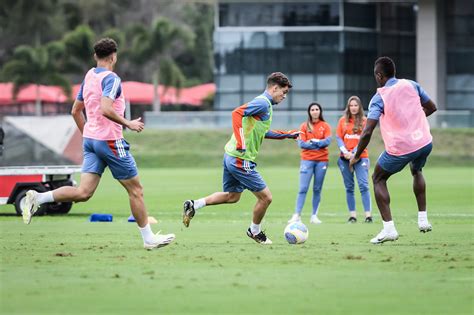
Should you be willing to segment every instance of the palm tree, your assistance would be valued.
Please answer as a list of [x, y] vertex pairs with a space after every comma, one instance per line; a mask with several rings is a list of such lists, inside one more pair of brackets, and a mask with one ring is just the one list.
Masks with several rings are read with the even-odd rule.
[[36, 85], [37, 96], [36, 99], [36, 115], [41, 115], [41, 101], [39, 97], [39, 84], [59, 85], [65, 91], [66, 95], [70, 95], [71, 89], [69, 81], [60, 74], [59, 69], [60, 60], [64, 57], [65, 50], [64, 46], [60, 41], [55, 41], [42, 46], [35, 47], [23, 45], [16, 48], [10, 61], [5, 64], [2, 71], [3, 77], [8, 79], [13, 82], [14, 86], [13, 94], [15, 98], [22, 86], [32, 83]]
[[155, 94], [153, 107], [154, 111], [160, 111], [161, 107], [157, 89], [159, 82], [167, 86], [173, 86], [179, 89], [184, 85], [185, 78], [182, 72], [173, 59], [186, 49], [190, 49], [193, 45], [194, 35], [189, 29], [173, 24], [168, 18], [158, 18], [148, 29], [141, 25], [135, 25], [129, 32], [132, 38], [129, 52], [131, 60], [138, 65], [144, 66], [152, 71], [152, 78]]

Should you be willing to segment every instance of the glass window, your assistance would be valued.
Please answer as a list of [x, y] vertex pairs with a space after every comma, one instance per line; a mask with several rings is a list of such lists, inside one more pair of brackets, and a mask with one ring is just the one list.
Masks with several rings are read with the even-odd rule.
[[240, 75], [219, 75], [221, 76], [216, 76], [217, 85], [217, 89], [218, 91], [227, 92], [240, 91], [241, 87], [240, 82]]
[[372, 3], [358, 3], [344, 2], [344, 25], [347, 26], [367, 28], [371, 28], [375, 29], [376, 25], [376, 5]]
[[317, 90], [320, 91], [335, 91], [339, 90], [341, 86], [340, 83], [340, 76], [336, 74], [329, 74], [319, 75], [319, 73], [316, 77], [316, 82]]
[[291, 92], [292, 94], [292, 109], [307, 109], [308, 105], [311, 103], [315, 101], [313, 92]]
[[316, 96], [316, 102], [318, 102], [323, 108], [324, 109], [331, 109], [331, 110], [335, 109], [339, 109], [340, 107], [341, 102], [339, 100], [339, 94], [337, 93], [332, 93], [318, 92]]
[[296, 74], [290, 76], [290, 81], [292, 82], [293, 86], [292, 91], [312, 91], [314, 88], [314, 76], [313, 74], [309, 75], [303, 74]]
[[244, 89], [246, 91], [263, 91], [265, 88], [265, 82], [266, 78], [264, 74], [261, 74], [257, 75], [244, 75], [243, 79]]
[[221, 109], [230, 109], [232, 110], [239, 106], [243, 104], [243, 101], [241, 100], [240, 93], [217, 93], [216, 102], [216, 108]]
[[223, 27], [236, 26], [307, 26], [330, 25], [339, 25], [339, 3], [335, 2], [327, 1], [327, 3], [293, 2], [265, 3], [219, 3], [219, 26]]

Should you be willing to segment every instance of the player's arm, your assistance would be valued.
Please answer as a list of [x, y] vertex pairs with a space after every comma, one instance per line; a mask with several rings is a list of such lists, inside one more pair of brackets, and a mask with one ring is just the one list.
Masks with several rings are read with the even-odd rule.
[[429, 100], [427, 102], [423, 103], [422, 104], [423, 110], [425, 113], [426, 117], [430, 116], [432, 114], [437, 111], [437, 108], [433, 101]]
[[428, 95], [424, 90], [419, 83], [410, 80], [411, 84], [414, 86], [418, 93], [420, 97], [420, 101], [421, 103], [423, 108], [422, 108], [425, 113], [426, 117], [430, 116], [432, 114], [437, 111], [437, 108], [433, 101], [430, 99]]
[[77, 99], [74, 102], [71, 112], [71, 114], [77, 126], [81, 133], [82, 135], [86, 121], [83, 113], [84, 107], [84, 102]]
[[268, 139], [274, 139], [278, 140], [285, 139], [296, 139], [301, 133], [301, 131], [297, 130], [291, 130], [287, 131], [279, 130], [270, 130], [265, 134], [265, 138]]
[[315, 143], [318, 147], [319, 148], [324, 148], [329, 146], [332, 140], [331, 128], [330, 127], [327, 123], [324, 132], [324, 138], [322, 139], [311, 139], [311, 141]]
[[369, 143], [374, 130], [378, 122], [378, 120], [368, 118], [364, 129], [359, 140], [359, 142], [357, 146], [357, 150], [354, 156], [354, 160], [359, 160], [362, 153], [365, 150]]

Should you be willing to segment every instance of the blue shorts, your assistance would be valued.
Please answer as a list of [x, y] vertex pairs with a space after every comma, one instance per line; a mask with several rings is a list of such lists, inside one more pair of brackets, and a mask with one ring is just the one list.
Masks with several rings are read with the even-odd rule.
[[266, 188], [266, 184], [260, 174], [255, 170], [256, 164], [254, 162], [234, 157], [224, 154], [223, 165], [223, 192], [236, 192], [241, 193], [245, 188], [253, 192], [259, 192]]
[[398, 172], [402, 170], [410, 162], [412, 168], [417, 171], [421, 171], [425, 164], [428, 157], [431, 152], [432, 148], [432, 143], [429, 144], [421, 148], [414, 152], [405, 155], [397, 156], [391, 155], [384, 151], [379, 157], [377, 162], [381, 168], [388, 172], [393, 174]]
[[84, 173], [94, 173], [101, 176], [108, 165], [115, 179], [120, 180], [129, 179], [136, 176], [138, 172], [134, 158], [129, 151], [130, 145], [124, 139], [112, 140], [98, 140], [87, 138], [83, 138], [83, 145], [84, 157], [82, 171]]

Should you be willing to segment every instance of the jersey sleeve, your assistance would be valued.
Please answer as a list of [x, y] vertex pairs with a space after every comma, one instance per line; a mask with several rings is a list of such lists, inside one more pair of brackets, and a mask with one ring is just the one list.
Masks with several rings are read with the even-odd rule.
[[76, 99], [82, 102], [84, 101], [83, 94], [84, 80], [81, 84], [80, 88], [77, 95]]
[[307, 141], [307, 128], [306, 123], [302, 123], [299, 128], [302, 133], [300, 134], [299, 139], [303, 141]]
[[414, 81], [410, 80], [408, 80], [414, 87], [417, 91], [420, 97], [420, 100], [422, 104], [424, 104], [430, 100], [430, 98], [428, 95], [421, 86], [420, 84]]
[[102, 95], [103, 97], [107, 97], [113, 100], [114, 100], [121, 95], [121, 80], [118, 76], [113, 73], [112, 73], [108, 75], [102, 80]]
[[369, 104], [368, 113], [367, 118], [370, 119], [376, 120], [378, 121], [380, 117], [384, 112], [384, 106], [383, 101], [379, 93], [376, 93], [372, 98]]

